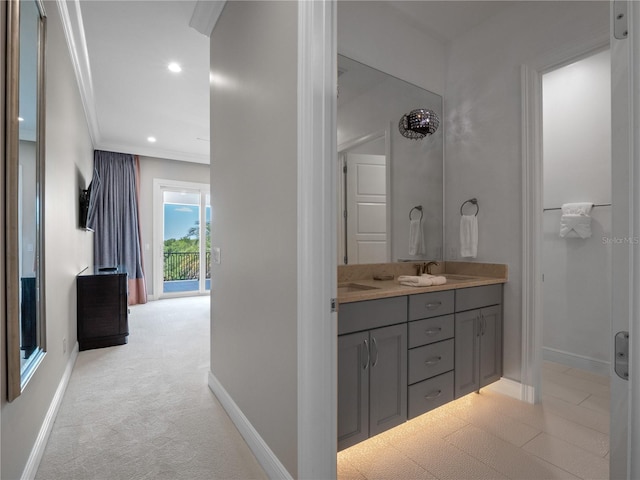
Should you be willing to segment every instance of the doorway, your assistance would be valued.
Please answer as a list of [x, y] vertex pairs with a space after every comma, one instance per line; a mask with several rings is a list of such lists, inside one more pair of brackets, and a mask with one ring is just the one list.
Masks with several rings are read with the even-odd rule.
[[154, 291], [157, 298], [208, 294], [211, 287], [211, 210], [209, 184], [154, 179]]

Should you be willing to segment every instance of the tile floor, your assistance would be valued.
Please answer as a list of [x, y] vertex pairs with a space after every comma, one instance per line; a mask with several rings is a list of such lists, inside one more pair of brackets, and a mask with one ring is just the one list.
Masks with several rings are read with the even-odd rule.
[[545, 362], [543, 368], [543, 402], [538, 405], [530, 405], [486, 389], [479, 394], [471, 394], [355, 446], [338, 453], [338, 480], [391, 479], [449, 479], [453, 480], [474, 479], [586, 479], [593, 480], [609, 478], [609, 378], [553, 363]]

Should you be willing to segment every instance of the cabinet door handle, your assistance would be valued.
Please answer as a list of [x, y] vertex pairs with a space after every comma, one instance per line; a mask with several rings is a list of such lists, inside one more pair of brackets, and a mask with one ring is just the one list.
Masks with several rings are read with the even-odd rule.
[[425, 365], [430, 366], [435, 365], [441, 361], [442, 359], [441, 355], [436, 357], [432, 357], [424, 361]]
[[479, 312], [474, 323], [474, 328], [477, 328], [476, 332], [476, 336], [481, 336], [481, 329], [482, 331], [481, 322], [481, 317]]
[[364, 366], [363, 365], [363, 370], [365, 370], [368, 368], [370, 359], [370, 354], [368, 342], [367, 340], [364, 340], [364, 346], [366, 350], [366, 362]]
[[427, 303], [425, 304], [425, 308], [429, 310], [432, 310], [437, 308], [441, 306], [443, 302], [439, 301], [435, 301], [437, 302]]
[[438, 327], [436, 328], [434, 328], [426, 330], [425, 333], [428, 336], [433, 336], [438, 334], [441, 332], [442, 328]]
[[481, 335], [484, 336], [486, 331], [486, 321], [481, 311], [480, 315], [481, 323]]
[[372, 337], [372, 347], [375, 347], [375, 358], [372, 363], [372, 368], [376, 366], [378, 361], [378, 350], [377, 343], [375, 337]]
[[442, 390], [438, 390], [437, 392], [431, 393], [425, 396], [424, 398], [427, 400], [433, 400], [437, 398], [442, 395]]

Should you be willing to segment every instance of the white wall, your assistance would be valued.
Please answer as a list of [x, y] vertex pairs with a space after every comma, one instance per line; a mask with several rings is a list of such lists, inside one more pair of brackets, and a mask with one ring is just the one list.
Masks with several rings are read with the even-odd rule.
[[293, 477], [297, 477], [297, 400], [298, 396], [297, 367], [297, 83], [298, 6], [296, 2], [257, 2], [227, 2], [211, 38], [211, 71], [216, 75], [211, 90], [211, 181], [213, 224], [212, 246], [221, 247], [221, 264], [212, 267], [211, 371], [272, 451]]
[[509, 264], [509, 282], [505, 285], [504, 308], [504, 376], [514, 380], [520, 380], [521, 358], [521, 266], [522, 262], [521, 215], [521, 125], [520, 64], [537, 60], [541, 56], [584, 42], [589, 42], [599, 32], [607, 32], [609, 24], [609, 3], [605, 1], [581, 2], [519, 2], [452, 42], [448, 50], [445, 98], [445, 191], [446, 259], [458, 259], [459, 211], [461, 203], [472, 197], [477, 197], [480, 204], [478, 261]]
[[440, 95], [445, 92], [445, 48], [441, 42], [412, 26], [407, 25], [406, 21], [397, 10], [385, 2], [373, 1], [339, 1], [337, 17], [338, 41], [338, 53], [431, 91]]
[[[86, 186], [92, 174], [93, 152], [83, 110], [55, 2], [45, 1], [45, 9], [48, 16], [46, 138], [46, 193], [45, 197], [46, 275], [45, 279], [47, 332], [47, 354], [22, 395], [11, 403], [6, 403], [5, 372], [2, 368], [1, 443], [2, 447], [1, 478], [6, 479], [20, 478], [51, 401], [60, 381], [76, 341], [76, 274], [92, 262], [92, 234], [78, 229], [78, 191]], [[63, 341], [66, 337], [67, 351], [63, 352]]]
[[148, 295], [154, 295], [153, 286], [153, 254], [155, 246], [153, 235], [153, 180], [157, 178], [202, 183], [209, 183], [210, 169], [208, 165], [150, 157], [140, 156], [140, 222], [143, 250], [143, 264]]
[[[553, 208], [569, 202], [586, 201], [601, 204], [611, 204], [611, 96], [610, 52], [607, 50], [543, 75], [544, 208]], [[611, 212], [611, 206], [593, 208], [592, 213], [592, 237], [588, 239], [559, 238], [560, 211], [555, 210], [544, 212], [543, 272], [544, 276], [543, 293], [544, 305], [543, 344], [547, 358], [566, 361], [573, 366], [595, 369], [608, 374], [611, 294]]]

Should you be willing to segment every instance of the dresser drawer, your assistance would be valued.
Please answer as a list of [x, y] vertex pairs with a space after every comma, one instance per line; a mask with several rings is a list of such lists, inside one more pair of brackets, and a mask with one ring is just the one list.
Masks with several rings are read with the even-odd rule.
[[455, 324], [454, 315], [447, 315], [445, 316], [436, 317], [410, 322], [409, 325], [409, 348], [413, 348], [437, 342], [454, 337], [454, 326]]
[[409, 295], [409, 320], [415, 320], [437, 316], [448, 314], [454, 312], [454, 290]]
[[338, 316], [338, 335], [377, 328], [391, 325], [406, 322], [407, 316], [407, 297], [404, 296], [340, 304]]
[[479, 308], [487, 306], [501, 304], [502, 302], [502, 284], [497, 284], [485, 286], [457, 289], [456, 294], [455, 309], [457, 312]]
[[454, 369], [454, 339], [444, 341], [424, 346], [409, 350], [409, 354], [408, 363], [409, 367], [408, 378], [408, 383], [412, 384]]
[[448, 372], [421, 382], [410, 386], [408, 392], [408, 418], [411, 419], [447, 403], [453, 400], [454, 394], [454, 372]]

